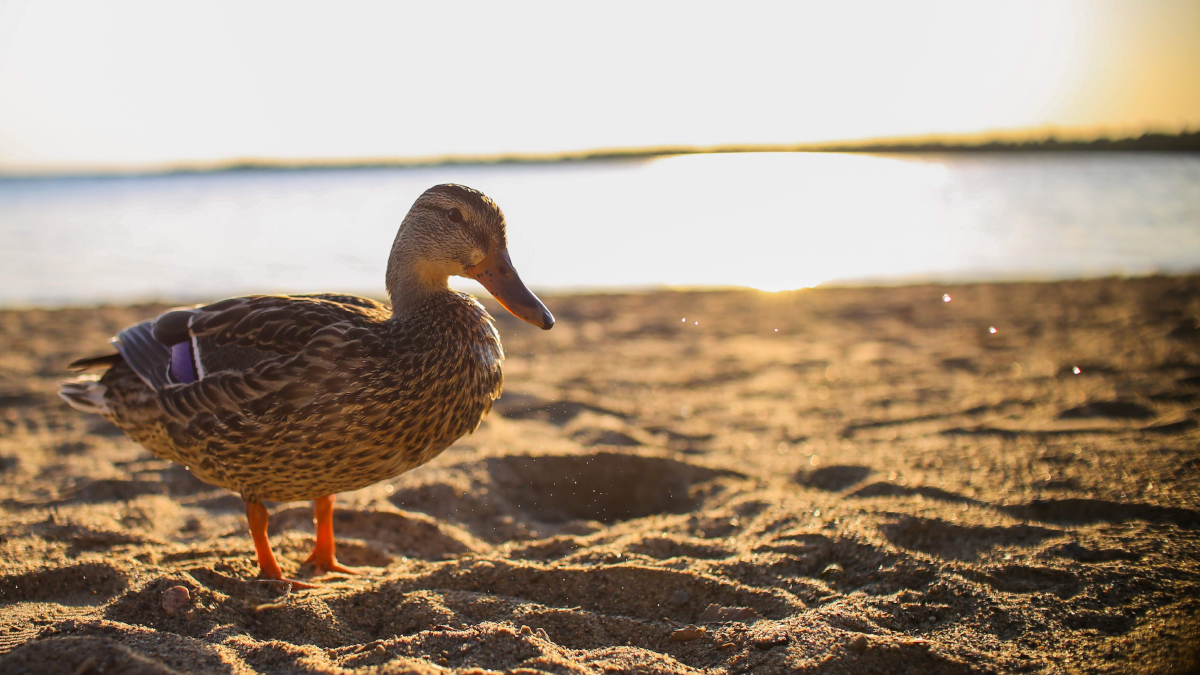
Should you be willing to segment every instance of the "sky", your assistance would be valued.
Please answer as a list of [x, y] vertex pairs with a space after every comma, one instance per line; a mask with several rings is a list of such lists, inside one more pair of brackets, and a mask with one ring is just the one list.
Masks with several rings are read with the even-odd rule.
[[1070, 136], [1200, 128], [1200, 2], [1185, 0], [1015, 2], [559, 3], [317, 3], [0, 0], [0, 173], [138, 169], [256, 159], [292, 160], [468, 157], [559, 153], [611, 148], [804, 143], [911, 136], [1016, 133]]

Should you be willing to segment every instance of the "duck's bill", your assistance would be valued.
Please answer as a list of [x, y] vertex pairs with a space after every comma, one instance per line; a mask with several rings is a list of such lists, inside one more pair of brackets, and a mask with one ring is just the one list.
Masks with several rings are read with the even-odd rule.
[[520, 279], [513, 266], [506, 250], [491, 251], [480, 263], [465, 270], [468, 275], [479, 282], [499, 301], [502, 306], [516, 317], [548, 331], [554, 324], [554, 317], [546, 307]]

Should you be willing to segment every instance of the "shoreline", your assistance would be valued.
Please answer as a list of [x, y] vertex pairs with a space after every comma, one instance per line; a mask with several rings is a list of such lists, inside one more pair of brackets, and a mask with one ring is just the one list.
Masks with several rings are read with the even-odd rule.
[[[775, 295], [855, 289], [882, 289], [991, 286], [1021, 286], [1033, 284], [1050, 284], [1109, 281], [1134, 281], [1200, 276], [1200, 268], [1184, 268], [1177, 270], [1130, 274], [1116, 273], [1085, 276], [1035, 276], [998, 273], [993, 276], [953, 276], [932, 277], [920, 276], [891, 279], [880, 278], [844, 279], [800, 288], [775, 291], [735, 285], [679, 285], [545, 288], [540, 286], [531, 287], [537, 295], [557, 299], [638, 296], [662, 294], [699, 294], [744, 293]], [[0, 304], [0, 312], [12, 312], [117, 309], [135, 307], [163, 307], [184, 306], [216, 302], [227, 298], [254, 295], [283, 295], [325, 292], [355, 295], [387, 303], [388, 299], [376, 289], [367, 291], [302, 289], [235, 292], [220, 295], [166, 298], [153, 295], [91, 302], [86, 300], [38, 301], [28, 303]], [[489, 300], [486, 290], [481, 287], [458, 289], [484, 301]]]

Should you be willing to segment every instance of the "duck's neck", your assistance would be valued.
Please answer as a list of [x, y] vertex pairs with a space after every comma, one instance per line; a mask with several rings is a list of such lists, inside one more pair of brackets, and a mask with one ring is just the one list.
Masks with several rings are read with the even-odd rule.
[[389, 261], [386, 276], [386, 284], [393, 311], [393, 317], [401, 317], [413, 311], [430, 299], [439, 295], [453, 293], [448, 284], [449, 272], [444, 266], [429, 261], [418, 255], [405, 242], [398, 239], [393, 248]]

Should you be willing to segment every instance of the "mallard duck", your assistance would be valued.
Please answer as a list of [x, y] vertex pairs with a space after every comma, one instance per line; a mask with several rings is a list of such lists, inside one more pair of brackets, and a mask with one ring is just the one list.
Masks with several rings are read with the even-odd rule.
[[118, 353], [73, 361], [76, 371], [103, 369], [61, 383], [60, 396], [78, 410], [103, 415], [154, 455], [185, 465], [202, 481], [238, 492], [244, 500], [262, 578], [308, 586], [284, 576], [267, 540], [268, 511], [261, 502], [314, 500], [317, 541], [306, 563], [317, 573], [355, 571], [336, 562], [332, 523], [333, 495], [389, 479], [429, 461], [480, 424], [502, 392], [502, 346], [491, 316], [473, 297], [448, 287], [451, 275], [476, 279], [513, 315], [546, 330], [555, 324], [552, 314], [518, 277], [507, 251], [506, 224], [500, 208], [484, 194], [462, 185], [444, 184], [429, 189], [416, 200], [399, 228], [388, 261], [385, 285], [392, 307], [365, 298], [336, 294], [247, 296], [196, 307], [175, 309], [121, 331], [113, 340]]

